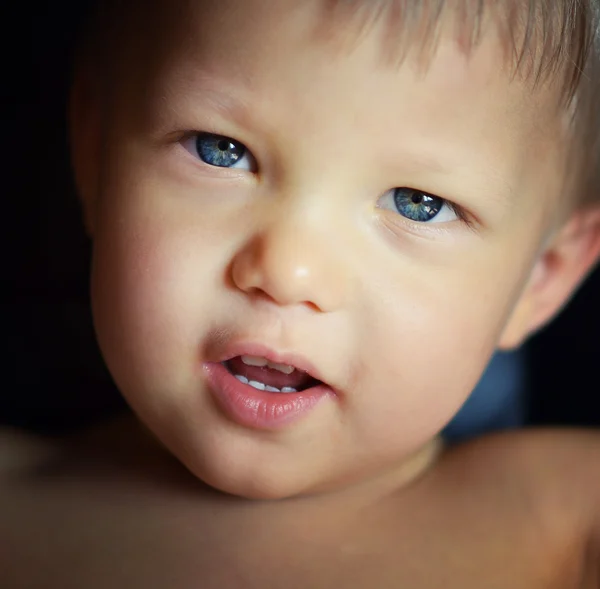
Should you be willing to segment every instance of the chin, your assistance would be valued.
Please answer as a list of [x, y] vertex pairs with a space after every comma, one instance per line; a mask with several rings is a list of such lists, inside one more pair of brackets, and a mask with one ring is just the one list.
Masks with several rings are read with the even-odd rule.
[[191, 470], [192, 474], [214, 489], [226, 494], [252, 500], [280, 500], [307, 494], [311, 491], [306, 485], [299, 484], [300, 482], [285, 477], [257, 471], [244, 473], [237, 476], [231, 472], [226, 473], [221, 469], [209, 469], [203, 468]]

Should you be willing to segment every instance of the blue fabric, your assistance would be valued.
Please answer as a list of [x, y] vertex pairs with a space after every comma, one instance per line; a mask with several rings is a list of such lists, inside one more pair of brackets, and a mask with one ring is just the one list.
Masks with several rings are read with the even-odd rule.
[[451, 442], [462, 440], [489, 432], [494, 431], [519, 427], [525, 424], [525, 413], [526, 369], [525, 354], [523, 350], [519, 350], [512, 352], [498, 352], [492, 359], [479, 383], [458, 413], [446, 428], [443, 433], [444, 438]]

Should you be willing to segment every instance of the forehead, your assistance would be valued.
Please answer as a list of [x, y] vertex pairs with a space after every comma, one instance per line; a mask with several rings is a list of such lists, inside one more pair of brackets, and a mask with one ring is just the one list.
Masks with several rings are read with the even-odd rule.
[[[479, 22], [479, 38], [475, 47], [456, 26], [463, 13], [448, 7], [436, 20], [436, 33], [427, 26], [414, 24], [413, 30], [405, 24], [396, 30], [391, 24], [402, 21], [401, 16], [389, 13], [395, 2], [372, 2], [309, 0], [224, 0], [213, 2], [153, 0], [156, 8], [150, 26], [144, 24], [143, 59], [138, 60], [134, 68], [144, 79], [140, 85], [150, 91], [148, 95], [196, 90], [200, 87], [222, 86], [226, 95], [227, 83], [233, 83], [237, 94], [256, 92], [263, 102], [275, 102], [273, 93], [265, 97], [265, 87], [276, 93], [280, 81], [304, 94], [318, 91], [317, 80], [331, 76], [331, 64], [336, 63], [336, 84], [345, 101], [351, 101], [365, 85], [373, 84], [373, 92], [384, 91], [386, 83], [396, 84], [400, 70], [409, 71], [411, 77], [430, 80], [431, 94], [422, 96], [423, 103], [439, 104], [440, 95], [464, 99], [455, 101], [458, 108], [478, 98], [497, 92], [499, 109], [528, 110], [528, 121], [532, 124], [556, 114], [558, 89], [549, 84], [534, 88], [530, 81], [515, 75], [514, 67], [507, 58], [506, 45], [501, 29], [489, 20]], [[409, 22], [417, 23], [415, 15]]]

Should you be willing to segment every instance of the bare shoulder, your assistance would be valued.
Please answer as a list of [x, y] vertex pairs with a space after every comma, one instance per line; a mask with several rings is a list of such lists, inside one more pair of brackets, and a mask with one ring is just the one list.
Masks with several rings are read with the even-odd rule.
[[22, 471], [51, 457], [58, 451], [59, 445], [49, 439], [34, 435], [15, 428], [2, 428], [0, 431], [0, 481], [4, 480], [12, 474]]
[[[157, 586], [155, 576], [172, 574], [172, 567], [161, 567], [170, 557], [179, 558], [179, 552], [172, 553], [169, 537], [178, 533], [184, 536], [187, 529], [179, 530], [178, 524], [193, 510], [197, 493], [193, 478], [174, 461], [170, 461], [162, 449], [152, 445], [133, 423], [111, 423], [57, 437], [37, 437], [15, 430], [0, 431], [0, 526], [3, 538], [9, 538], [0, 551], [0, 587], [14, 589], [42, 588], [46, 589], [171, 586], [167, 580]], [[130, 582], [132, 574], [141, 580], [138, 584]]]
[[558, 501], [565, 507], [573, 504], [576, 510], [594, 511], [600, 504], [600, 432], [591, 429], [542, 428], [490, 435], [448, 451], [448, 460], [461, 465], [463, 469], [469, 469], [475, 478], [489, 479], [518, 480], [524, 488], [528, 488], [540, 498], [546, 498], [550, 501]]
[[469, 483], [476, 487], [492, 487], [502, 493], [503, 497], [517, 497], [538, 522], [546, 538], [571, 539], [571, 546], [580, 550], [584, 572], [594, 580], [582, 587], [598, 587], [600, 570], [600, 432], [589, 429], [569, 429], [543, 428], [488, 436], [448, 451], [447, 461], [452, 472], [468, 472]]
[[[487, 435], [473, 442], [469, 442], [464, 446], [475, 457], [483, 457], [488, 454], [500, 459], [507, 459], [512, 464], [525, 464], [529, 467], [539, 465], [545, 471], [551, 472], [559, 466], [571, 466], [577, 468], [578, 463], [600, 457], [600, 430], [577, 428], [549, 428], [533, 428]], [[548, 463], [546, 458], [553, 456], [553, 464]], [[573, 464], [573, 458], [581, 458]]]
[[[164, 466], [166, 453], [131, 416], [124, 416], [61, 435], [43, 436], [12, 428], [0, 429], [0, 500], [15, 490], [21, 491], [29, 487], [33, 488], [40, 485], [40, 478], [47, 481], [50, 473], [71, 473], [74, 479], [78, 476], [84, 477], [95, 471], [114, 480], [121, 478], [129, 480], [134, 472], [154, 472]], [[167, 461], [171, 466], [174, 461]]]

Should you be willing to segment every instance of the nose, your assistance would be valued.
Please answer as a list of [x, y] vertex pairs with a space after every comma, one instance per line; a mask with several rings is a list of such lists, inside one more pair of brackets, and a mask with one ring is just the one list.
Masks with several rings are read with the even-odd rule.
[[322, 229], [311, 227], [309, 223], [294, 223], [274, 220], [268, 226], [261, 229], [236, 252], [231, 267], [232, 280], [236, 287], [245, 293], [265, 297], [281, 306], [305, 305], [322, 312], [332, 312], [340, 307], [347, 293], [349, 278], [348, 268], [343, 264], [339, 245], [334, 238]]

